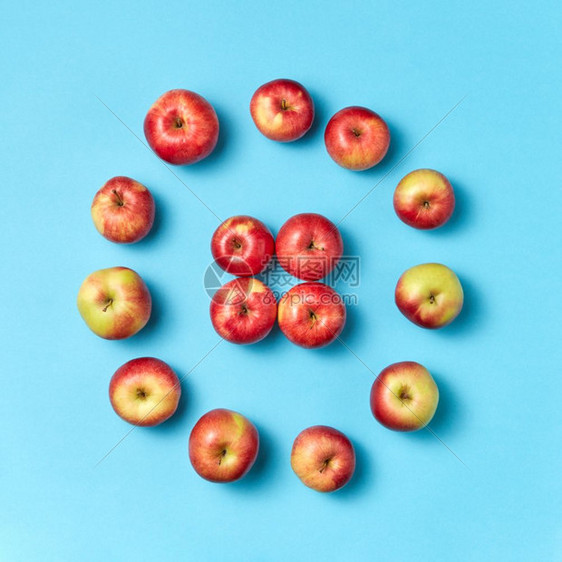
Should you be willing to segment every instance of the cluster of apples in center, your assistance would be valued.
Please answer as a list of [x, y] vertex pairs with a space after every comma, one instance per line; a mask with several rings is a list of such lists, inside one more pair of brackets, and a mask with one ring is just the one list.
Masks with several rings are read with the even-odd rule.
[[[290, 341], [305, 348], [316, 348], [331, 344], [339, 335], [345, 326], [346, 310], [342, 298], [335, 290], [318, 280], [325, 278], [334, 268], [342, 257], [343, 241], [337, 226], [324, 216], [313, 213], [303, 213], [291, 217], [281, 228], [275, 241], [268, 227], [258, 219], [244, 215], [229, 218], [218, 227], [212, 238], [211, 249], [214, 260], [225, 271], [238, 277], [220, 287], [213, 296], [210, 307], [211, 322], [218, 334], [227, 341], [238, 344], [248, 344], [257, 342], [268, 336], [277, 318], [281, 330]], [[279, 264], [288, 274], [307, 282], [296, 285], [283, 295], [278, 303], [273, 291], [255, 276], [270, 267], [275, 254]]]

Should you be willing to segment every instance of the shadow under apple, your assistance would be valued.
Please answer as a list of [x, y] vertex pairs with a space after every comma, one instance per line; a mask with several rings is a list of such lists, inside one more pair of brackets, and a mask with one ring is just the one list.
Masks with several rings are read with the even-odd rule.
[[[375, 182], [370, 189], [373, 189], [380, 182], [387, 181], [386, 174], [390, 174], [393, 169], [404, 156], [410, 148], [406, 146], [404, 135], [392, 120], [388, 120], [383, 114], [381, 116], [387, 124], [390, 132], [390, 142], [388, 150], [383, 160], [371, 168], [361, 171], [350, 171], [350, 173], [357, 174], [361, 174], [367, 176], [372, 176]], [[394, 191], [395, 184], [391, 187]], [[380, 177], [376, 180], [376, 176]]]
[[143, 239], [136, 243], [126, 245], [127, 250], [138, 251], [142, 252], [158, 242], [164, 235], [167, 227], [167, 223], [164, 217], [169, 215], [168, 210], [169, 208], [165, 198], [161, 197], [160, 194], [156, 193], [147, 184], [147, 188], [150, 190], [154, 200], [155, 206], [155, 214], [153, 226], [147, 235]]
[[224, 343], [230, 346], [233, 346], [245, 353], [253, 355], [269, 356], [272, 353], [277, 353], [280, 345], [283, 345], [283, 341], [285, 338], [276, 321], [274, 326], [268, 335], [262, 340], [253, 344], [241, 345], [233, 344], [229, 342]]
[[163, 316], [163, 304], [166, 298], [164, 294], [156, 283], [153, 283], [151, 279], [146, 277], [140, 272], [139, 272], [150, 292], [152, 302], [151, 315], [146, 325], [136, 334], [128, 338], [119, 341], [121, 345], [133, 348], [138, 348], [150, 338], [152, 337], [153, 333], [158, 327]]
[[486, 315], [484, 312], [484, 302], [481, 293], [475, 284], [460, 271], [455, 271], [459, 279], [463, 289], [464, 298], [463, 303], [463, 307], [457, 318], [449, 325], [435, 331], [442, 337], [455, 337], [466, 334], [469, 331], [478, 328], [479, 330], [485, 321]]
[[361, 332], [361, 328], [364, 320], [363, 311], [360, 305], [361, 265], [362, 256], [357, 243], [351, 231], [346, 227], [339, 227], [344, 243], [344, 255], [342, 260], [347, 260], [347, 263], [340, 262], [336, 269], [337, 272], [334, 279], [333, 287], [344, 299], [347, 314], [346, 325], [341, 336], [344, 342], [352, 346], [355, 340], [355, 336]]
[[254, 464], [251, 469], [244, 477], [237, 481], [225, 484], [228, 488], [237, 492], [246, 493], [270, 485], [269, 479], [276, 477], [271, 467], [280, 460], [276, 458], [276, 452], [282, 450], [282, 448], [279, 443], [275, 443], [269, 432], [259, 425], [252, 421], [256, 427], [259, 433], [259, 446], [258, 455]]
[[465, 186], [454, 177], [447, 176], [453, 188], [455, 196], [455, 208], [451, 217], [447, 223], [442, 226], [432, 230], [424, 231], [427, 235], [435, 237], [446, 237], [464, 228], [472, 219], [471, 215], [473, 212], [472, 204], [468, 195], [468, 191]]
[[224, 162], [228, 146], [232, 144], [231, 133], [233, 129], [231, 120], [228, 117], [228, 113], [222, 109], [222, 107], [214, 101], [208, 100], [213, 106], [219, 120], [219, 134], [216, 146], [211, 154], [202, 160], [193, 164], [181, 166], [168, 165], [182, 180], [187, 182], [187, 178], [200, 174], [206, 174], [208, 167], [217, 168], [222, 160]]
[[353, 498], [363, 495], [367, 488], [373, 488], [375, 468], [373, 460], [373, 456], [361, 442], [349, 436], [354, 448], [356, 459], [356, 468], [353, 476], [346, 486], [332, 493], [326, 495], [338, 501], [348, 501]]
[[330, 117], [328, 114], [324, 100], [315, 90], [312, 91], [307, 88], [314, 102], [315, 114], [313, 122], [310, 128], [304, 136], [295, 141], [284, 143], [276, 143], [283, 146], [288, 150], [298, 149], [308, 145], [319, 144], [324, 144], [323, 136], [325, 128]]
[[187, 417], [186, 412], [189, 410], [193, 411], [196, 409], [195, 402], [195, 394], [193, 390], [194, 385], [189, 380], [190, 375], [183, 373], [174, 366], [170, 365], [180, 380], [181, 394], [177, 409], [173, 416], [161, 424], [150, 429], [162, 433], [171, 433], [175, 434], [179, 432], [185, 433], [185, 429], [187, 421]]
[[439, 401], [437, 409], [433, 418], [427, 427], [414, 432], [406, 432], [405, 435], [409, 438], [420, 440], [433, 441], [438, 442], [436, 435], [440, 438], [444, 440], [458, 432], [462, 422], [463, 415], [462, 406], [462, 402], [449, 383], [442, 376], [436, 375], [432, 370], [432, 375], [439, 389]]

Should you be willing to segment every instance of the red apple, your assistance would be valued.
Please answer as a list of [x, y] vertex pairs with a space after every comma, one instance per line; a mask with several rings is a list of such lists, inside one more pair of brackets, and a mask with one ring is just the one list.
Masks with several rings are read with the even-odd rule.
[[177, 165], [192, 164], [201, 160], [211, 154], [217, 143], [219, 132], [219, 122], [214, 109], [203, 97], [196, 93], [183, 89], [174, 89], [165, 93], [156, 100], [147, 113], [144, 123], [144, 132], [149, 145], [159, 157], [169, 163]]
[[398, 282], [395, 291], [395, 302], [401, 312], [412, 322], [422, 327], [433, 329], [444, 327], [453, 321], [461, 311], [463, 304], [463, 290], [458, 278], [452, 270], [442, 264], [434, 263], [428, 263], [415, 266], [403, 273]]
[[348, 169], [358, 171], [369, 169], [379, 163], [387, 153], [390, 142], [390, 134], [388, 126], [378, 114], [367, 108], [356, 106], [351, 106], [343, 109], [336, 113], [327, 124], [324, 135], [326, 148], [332, 159], [341, 166]]
[[155, 426], [169, 419], [176, 412], [181, 393], [181, 387], [179, 379], [171, 367], [161, 360], [150, 357], [144, 357], [131, 360], [120, 367], [111, 378], [109, 389], [109, 394], [112, 407], [121, 418], [134, 425], [141, 426]]
[[316, 425], [303, 430], [294, 441], [291, 454], [291, 467], [300, 480], [308, 487], [320, 492], [331, 492], [341, 488], [352, 478], [355, 468], [355, 454], [351, 441], [341, 432], [329, 426]]
[[436, 228], [446, 223], [452, 215], [455, 205], [455, 198], [453, 189], [449, 181], [443, 174], [431, 169], [419, 169], [409, 173], [400, 181], [395, 190], [393, 201], [395, 211], [398, 217], [405, 223], [415, 228], [427, 230]]
[[311, 127], [314, 117], [314, 103], [307, 90], [298, 82], [287, 79], [278, 79], [269, 82], [258, 88], [251, 99], [250, 110], [253, 121], [260, 132], [269, 139], [282, 142], [289, 142], [301, 138]]
[[236, 276], [254, 276], [264, 270], [270, 261], [275, 251], [274, 239], [268, 227], [257, 219], [246, 215], [230, 217], [219, 226], [212, 237], [211, 246], [211, 251], [216, 263], [224, 270]]
[[322, 283], [315, 282], [313, 283], [303, 283], [294, 287], [284, 294], [279, 303], [278, 312], [278, 321], [280, 329], [291, 342], [306, 348], [317, 348], [325, 346], [333, 342], [343, 330], [346, 318], [346, 308], [340, 295], [330, 287]]
[[149, 190], [142, 184], [130, 178], [123, 176], [119, 176], [108, 180], [96, 194], [91, 205], [91, 213], [94, 224], [99, 233], [110, 241], [118, 243], [132, 243], [137, 242], [146, 236], [153, 225], [155, 212], [155, 206], [153, 198]]
[[313, 213], [303, 213], [294, 216], [287, 220], [279, 231], [275, 244], [279, 263], [290, 274], [300, 279], [308, 281], [316, 281], [328, 275], [338, 263], [343, 253], [343, 242], [338, 227], [324, 216]]
[[222, 483], [235, 481], [243, 477], [251, 468], [256, 460], [259, 448], [259, 437], [257, 429], [247, 418], [236, 412], [226, 409], [214, 409], [203, 415], [194, 426], [189, 438], [189, 458], [194, 469], [201, 477], [212, 482]]
[[439, 393], [437, 385], [428, 370], [420, 364], [412, 361], [405, 361], [390, 365], [381, 372], [373, 383], [370, 396], [370, 404], [373, 415], [381, 424], [390, 429], [398, 431], [416, 431], [426, 426], [434, 416], [439, 400]]
[[88, 276], [81, 285], [77, 299], [77, 306], [82, 317], [90, 329], [100, 337], [111, 340], [128, 338], [142, 329], [150, 319], [152, 301], [149, 291], [142, 279], [135, 271], [125, 267], [113, 267], [96, 271]]
[[220, 336], [231, 343], [242, 344], [250, 344], [260, 341], [268, 335], [274, 325], [277, 313], [277, 303], [273, 292], [262, 282], [254, 278], [245, 277], [235, 279], [227, 283], [217, 290], [212, 299], [210, 307], [210, 314], [213, 327]]

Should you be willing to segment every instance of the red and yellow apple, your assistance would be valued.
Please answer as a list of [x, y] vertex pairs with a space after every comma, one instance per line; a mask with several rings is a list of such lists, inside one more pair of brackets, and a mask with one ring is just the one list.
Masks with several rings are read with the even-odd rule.
[[283, 142], [289, 142], [301, 138], [311, 127], [314, 117], [314, 103], [308, 91], [298, 82], [287, 79], [276, 79], [260, 86], [253, 95], [250, 104], [250, 112], [255, 125], [262, 134], [271, 140]]
[[278, 308], [278, 321], [280, 329], [290, 341], [304, 348], [317, 348], [325, 346], [333, 342], [344, 329], [346, 317], [346, 308], [341, 296], [327, 285], [317, 282], [301, 283], [292, 288], [281, 297]]
[[432, 329], [441, 328], [451, 323], [458, 315], [462, 309], [464, 296], [462, 287], [458, 278], [454, 272], [444, 265], [436, 263], [427, 263], [415, 266], [404, 272], [398, 281], [395, 291], [395, 302], [401, 312], [411, 321], [421, 327]]
[[193, 164], [208, 156], [214, 149], [217, 143], [219, 132], [219, 122], [215, 111], [211, 104], [197, 93], [183, 89], [175, 89], [167, 92], [158, 98], [150, 108], [145, 118], [144, 125], [144, 133], [150, 147], [160, 158], [169, 163], [177, 165]]
[[280, 229], [275, 242], [279, 264], [290, 274], [305, 281], [315, 281], [326, 277], [336, 266], [343, 254], [343, 242], [338, 227], [323, 215], [312, 213], [302, 213], [294, 216], [287, 220]]
[[109, 179], [96, 194], [91, 205], [91, 215], [95, 226], [99, 233], [110, 241], [118, 243], [132, 243], [137, 242], [146, 236], [153, 225], [155, 213], [155, 206], [153, 198], [150, 192], [145, 186], [131, 178], [123, 176], [119, 176]]
[[78, 309], [83, 319], [89, 328], [100, 337], [112, 340], [127, 338], [135, 334], [144, 327], [150, 318], [152, 302], [150, 292], [141, 277], [134, 271], [125, 267], [113, 267], [96, 271], [89, 275], [82, 284], [78, 292], [77, 303]]
[[256, 275], [265, 269], [275, 252], [274, 238], [266, 225], [257, 219], [246, 215], [240, 215], [229, 218], [220, 225], [213, 235], [211, 242], [211, 252], [216, 263], [224, 270], [236, 276], [249, 276]]
[[368, 108], [357, 106], [343, 108], [331, 118], [326, 127], [324, 136], [326, 148], [330, 156], [338, 165], [351, 170], [359, 171], [368, 169], [379, 163], [387, 153], [390, 143], [390, 133], [386, 122], [376, 113]]
[[164, 362], [158, 359], [150, 357], [144, 357], [131, 360], [120, 367], [111, 378], [109, 389], [110, 402], [115, 412], [124, 420], [134, 425], [141, 426], [155, 426], [169, 419], [176, 411], [181, 394], [181, 385], [176, 373]]
[[330, 492], [340, 489], [352, 478], [355, 468], [355, 453], [351, 442], [343, 433], [329, 426], [317, 425], [303, 430], [294, 441], [291, 454], [291, 467], [300, 480], [308, 487], [320, 492]]
[[381, 372], [375, 380], [371, 388], [370, 401], [371, 410], [374, 416], [381, 424], [390, 429], [398, 431], [416, 431], [426, 426], [434, 416], [439, 400], [439, 393], [437, 385], [428, 370], [419, 363], [411, 361], [405, 361], [390, 365]]
[[189, 438], [189, 457], [192, 465], [199, 476], [212, 482], [222, 483], [235, 481], [243, 477], [251, 468], [256, 460], [259, 448], [259, 434], [254, 425], [243, 415], [228, 409], [214, 409], [203, 415], [194, 426]]
[[436, 228], [446, 223], [452, 215], [455, 205], [455, 198], [453, 189], [447, 178], [439, 172], [431, 169], [418, 169], [407, 174], [399, 183], [394, 191], [393, 203], [396, 214], [403, 222], [415, 228], [427, 230]]
[[258, 342], [267, 336], [273, 327], [277, 314], [277, 302], [274, 294], [265, 284], [255, 278], [247, 277], [241, 277], [233, 280], [220, 287], [213, 296], [210, 307], [210, 316], [213, 327], [220, 336], [231, 343], [242, 344], [249, 344]]

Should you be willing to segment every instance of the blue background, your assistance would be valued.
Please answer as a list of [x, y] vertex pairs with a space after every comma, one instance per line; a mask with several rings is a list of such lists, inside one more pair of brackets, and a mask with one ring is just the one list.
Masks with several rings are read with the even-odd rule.
[[[20, 2], [4, 7], [0, 25], [1, 65], [2, 238], [0, 512], [0, 559], [8, 561], [93, 560], [515, 560], [562, 559], [561, 503], [560, 306], [561, 243], [560, 132], [562, 128], [559, 25], [557, 2], [345, 2], [100, 2], [89, 4]], [[187, 374], [218, 341], [209, 319], [202, 275], [210, 261], [209, 241], [218, 221], [190, 192], [190, 188], [221, 218], [246, 212], [264, 220], [274, 232], [294, 213], [314, 210], [337, 221], [387, 174], [383, 181], [341, 224], [347, 254], [361, 255], [361, 284], [342, 339], [376, 373], [391, 362], [413, 359], [427, 365], [441, 388], [441, 404], [431, 427], [463, 463], [427, 431], [406, 435], [387, 431], [372, 418], [367, 401], [374, 375], [340, 344], [312, 352], [292, 346], [277, 329], [266, 341], [248, 348], [221, 343], [184, 379], [182, 404], [175, 418], [158, 428], [133, 430], [101, 463], [97, 463], [131, 428], [111, 410], [106, 392], [115, 368], [135, 356], [155, 355], [170, 363], [179, 374]], [[186, 187], [97, 100], [98, 95], [143, 141], [142, 124], [147, 108], [162, 92], [181, 86], [200, 92], [216, 107], [222, 129], [217, 152], [199, 165], [173, 169]], [[131, 266], [144, 277], [154, 297], [154, 315], [146, 329], [132, 339], [113, 343], [93, 336], [80, 319], [74, 301], [81, 282], [92, 270], [117, 265]], [[247, 415], [261, 431], [262, 447], [256, 466], [244, 480], [231, 485], [213, 485], [197, 477], [187, 459], [187, 438], [197, 418], [212, 407], [230, 407]], [[465, 287], [466, 307], [453, 325], [439, 332], [421, 330], [402, 317], [392, 301], [395, 282], [406, 267], [435, 260], [453, 267]], [[288, 465], [292, 440], [302, 428], [319, 423], [336, 426], [350, 437], [357, 449], [357, 474], [349, 486], [334, 495], [321, 495], [302, 486]], [[95, 191], [113, 175], [130, 175], [150, 187], [158, 204], [155, 231], [141, 244], [125, 247], [109, 243], [94, 230], [89, 209]], [[392, 147], [384, 162], [369, 172], [355, 173], [337, 167], [324, 152], [323, 129], [333, 112], [356, 103], [379, 111], [392, 129]], [[309, 89], [318, 107], [315, 126], [303, 140], [286, 146], [268, 141], [256, 131], [247, 110], [251, 94], [263, 82], [280, 77], [296, 78]], [[436, 232], [418, 232], [399, 222], [392, 209], [393, 189], [403, 174], [423, 166], [445, 172], [456, 189], [458, 205], [451, 223]], [[399, 164], [400, 159], [462, 98], [462, 103]]]

